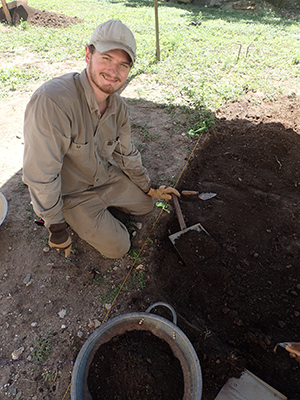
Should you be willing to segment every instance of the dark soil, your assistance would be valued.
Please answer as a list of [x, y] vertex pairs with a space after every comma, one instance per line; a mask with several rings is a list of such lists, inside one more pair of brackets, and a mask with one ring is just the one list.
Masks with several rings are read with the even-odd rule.
[[[71, 17], [60, 14], [55, 13], [37, 9], [26, 5], [20, 5], [17, 7], [13, 7], [10, 11], [11, 18], [14, 25], [18, 25], [21, 20], [27, 21], [28, 24], [43, 27], [62, 28], [66, 27], [72, 24], [82, 23], [84, 21], [76, 17]], [[2, 9], [0, 9], [0, 20], [1, 22], [5, 21], [5, 17]]]
[[93, 400], [159, 400], [163, 399], [174, 400], [182, 400], [184, 388], [182, 371], [179, 360], [175, 358], [170, 347], [166, 342], [147, 331], [138, 331], [134, 330], [115, 337], [108, 342], [100, 346], [95, 355], [89, 369], [88, 382], [88, 386]]
[[[300, 364], [283, 350], [273, 351], [276, 343], [286, 341], [300, 341], [300, 305], [299, 301], [300, 265], [299, 257], [300, 245], [300, 203], [300, 137], [298, 133], [280, 123], [254, 123], [249, 121], [250, 112], [237, 103], [232, 103], [232, 112], [238, 118], [234, 120], [217, 119], [215, 128], [205, 137], [179, 182], [178, 190], [193, 190], [217, 193], [216, 197], [202, 202], [197, 196], [181, 196], [180, 203], [188, 227], [200, 222], [216, 243], [216, 250], [212, 251], [212, 241], [202, 247], [203, 233], [191, 232], [180, 237], [180, 258], [167, 237], [180, 229], [174, 212], [167, 225], [161, 222], [158, 231], [166, 233], [161, 236], [157, 235], [152, 278], [156, 283], [152, 290], [158, 292], [161, 298], [172, 304], [179, 314], [179, 325], [192, 341], [202, 366], [205, 399], [212, 400], [229, 377], [238, 376], [243, 368], [248, 369], [270, 385], [292, 399], [300, 398]], [[291, 99], [289, 112], [294, 112], [293, 104], [299, 106], [298, 102]], [[248, 120], [239, 118], [243, 112], [247, 114]], [[224, 113], [230, 114], [230, 104]]]

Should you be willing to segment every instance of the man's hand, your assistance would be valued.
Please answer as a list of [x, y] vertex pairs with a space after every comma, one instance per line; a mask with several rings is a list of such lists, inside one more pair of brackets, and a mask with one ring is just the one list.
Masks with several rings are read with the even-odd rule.
[[65, 255], [65, 259], [66, 258], [70, 255], [71, 249], [72, 240], [67, 231], [67, 226], [68, 226], [66, 222], [63, 223], [55, 224], [50, 225], [49, 230], [50, 230], [49, 243], [48, 241], [49, 245], [51, 248], [56, 248], [58, 252], [59, 251], [63, 251]]
[[171, 187], [161, 186], [157, 189], [155, 189], [151, 188], [147, 194], [154, 198], [159, 199], [164, 199], [171, 200], [172, 196], [170, 195], [173, 194], [179, 197], [180, 197], [180, 193], [175, 189]]

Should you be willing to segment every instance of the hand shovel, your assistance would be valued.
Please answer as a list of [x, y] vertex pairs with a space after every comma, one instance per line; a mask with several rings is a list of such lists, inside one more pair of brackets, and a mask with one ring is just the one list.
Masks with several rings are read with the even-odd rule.
[[187, 265], [192, 264], [194, 265], [201, 261], [211, 257], [216, 254], [216, 250], [218, 246], [205, 229], [199, 222], [189, 227], [186, 226], [180, 206], [178, 198], [176, 195], [172, 195], [174, 206], [181, 230], [169, 236], [169, 238], [182, 260]]

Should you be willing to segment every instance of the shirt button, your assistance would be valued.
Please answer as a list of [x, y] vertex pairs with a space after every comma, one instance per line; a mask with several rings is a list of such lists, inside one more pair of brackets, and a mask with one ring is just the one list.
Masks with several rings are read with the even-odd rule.
[[81, 148], [81, 146], [79, 145], [77, 145], [77, 148]]

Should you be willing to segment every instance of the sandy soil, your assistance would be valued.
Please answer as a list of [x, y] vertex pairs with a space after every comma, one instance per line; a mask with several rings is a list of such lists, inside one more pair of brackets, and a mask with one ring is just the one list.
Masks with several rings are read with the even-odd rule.
[[[139, 148], [154, 181], [173, 185], [184, 169], [177, 188], [216, 193], [214, 198], [204, 201], [196, 197], [182, 197], [180, 201], [187, 227], [200, 221], [216, 243], [216, 252], [206, 252], [196, 237], [187, 241], [183, 248], [188, 249], [182, 260], [167, 237], [179, 229], [173, 205], [168, 203], [168, 213], [156, 206], [150, 215], [126, 221], [133, 231], [132, 252], [119, 260], [106, 260], [73, 233], [74, 250], [69, 263], [47, 246], [48, 230], [36, 224], [27, 189], [22, 182], [22, 128], [24, 109], [35, 86], [27, 87], [25, 91], [12, 93], [9, 98], [1, 101], [2, 118], [0, 122], [1, 139], [0, 190], [8, 199], [8, 214], [0, 229], [0, 398], [35, 399], [48, 400], [70, 398], [69, 386], [74, 362], [79, 351], [89, 336], [103, 321], [128, 312], [143, 311], [156, 301], [168, 301], [178, 313], [178, 325], [188, 336], [198, 354], [203, 374], [203, 400], [213, 400], [229, 377], [238, 376], [245, 367], [291, 399], [300, 398], [299, 363], [280, 347], [274, 354], [275, 343], [286, 341], [300, 341], [299, 270], [299, 186], [300, 116], [298, 96], [282, 96], [272, 101], [260, 93], [251, 93], [235, 102], [226, 104], [216, 112], [216, 126], [201, 138], [187, 167], [186, 162], [197, 141], [187, 134], [187, 114], [180, 108], [170, 111], [153, 102], [139, 99], [139, 87], [133, 80], [123, 91], [132, 119], [133, 140]], [[84, 68], [84, 62], [46, 65], [42, 60], [30, 55], [32, 61], [53, 76]], [[26, 62], [13, 55], [6, 62], [21, 63]], [[113, 303], [119, 287], [125, 281], [124, 287]], [[15, 361], [11, 354], [20, 349]]]

